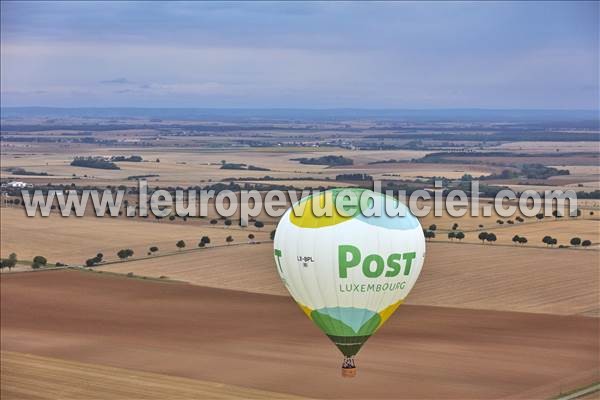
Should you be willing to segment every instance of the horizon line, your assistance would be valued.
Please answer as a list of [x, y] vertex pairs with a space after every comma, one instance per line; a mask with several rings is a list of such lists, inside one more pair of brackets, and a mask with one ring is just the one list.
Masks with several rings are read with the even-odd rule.
[[490, 111], [575, 111], [598, 112], [600, 117], [600, 111], [594, 108], [521, 108], [475, 107], [435, 107], [429, 108], [425, 107], [419, 108], [401, 108], [379, 107], [317, 107], [313, 108], [307, 107], [181, 107], [159, 106], [65, 106], [33, 105], [22, 106], [0, 106], [0, 109], [62, 109], [66, 110], [73, 109], [137, 109], [158, 110], [162, 109], [167, 110], [295, 110], [318, 111], [356, 110], [367, 111], [453, 111], [457, 110]]

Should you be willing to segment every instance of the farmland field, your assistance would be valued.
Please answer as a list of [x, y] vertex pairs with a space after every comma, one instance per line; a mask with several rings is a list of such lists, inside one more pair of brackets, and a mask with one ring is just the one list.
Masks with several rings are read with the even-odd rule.
[[[464, 242], [473, 243], [481, 243], [481, 240], [477, 238], [480, 231], [493, 232], [497, 237], [497, 244], [512, 244], [512, 238], [516, 235], [522, 236], [528, 239], [527, 246], [547, 246], [541, 241], [544, 237], [549, 235], [558, 240], [558, 244], [569, 245], [571, 238], [578, 237], [582, 240], [590, 240], [592, 243], [591, 248], [597, 248], [600, 237], [600, 221], [596, 219], [580, 219], [554, 220], [550, 218], [540, 222], [529, 221], [525, 223], [508, 224], [504, 223], [500, 225], [495, 222], [490, 221], [492, 218], [482, 219], [474, 220], [472, 218], [470, 222], [477, 222], [488, 223], [481, 228], [477, 228], [468, 222], [463, 223], [459, 223], [459, 230], [464, 227], [477, 230], [466, 232]], [[450, 226], [438, 225], [438, 229], [444, 229], [435, 236], [443, 240], [448, 240], [447, 236]], [[433, 222], [438, 222], [434, 218]]]
[[[1, 255], [6, 258], [13, 251], [24, 259], [31, 259], [37, 255], [44, 255], [52, 263], [57, 262], [82, 264], [86, 259], [103, 252], [106, 260], [117, 260], [116, 252], [126, 247], [134, 250], [136, 256], [145, 256], [150, 246], [159, 246], [159, 252], [178, 251], [175, 245], [178, 240], [184, 240], [188, 248], [196, 248], [201, 237], [207, 234], [211, 239], [211, 243], [224, 245], [226, 236], [232, 236], [235, 243], [246, 243], [249, 232], [236, 228], [213, 227], [206, 223], [202, 226], [152, 222], [111, 218], [80, 217], [66, 218], [55, 215], [45, 218], [27, 218], [23, 210], [2, 208], [1, 212], [2, 224], [1, 223], [2, 234]], [[257, 240], [268, 239], [268, 231], [260, 232], [253, 230]]]
[[201, 286], [229, 289], [257, 293], [273, 294], [287, 296], [288, 294], [281, 282], [275, 270], [272, 252], [272, 242], [262, 244], [246, 245], [232, 247], [208, 248], [199, 251], [171, 255], [167, 257], [153, 258], [98, 267], [103, 271], [126, 274], [131, 272], [136, 275], [158, 278], [162, 276], [175, 280], [188, 282]]
[[[132, 184], [126, 178], [130, 176], [159, 175], [148, 179], [151, 184], [166, 185], [190, 185], [232, 177], [238, 177], [243, 179], [262, 177], [266, 175], [283, 179], [291, 177], [332, 178], [341, 173], [362, 172], [368, 162], [379, 160], [383, 157], [405, 160], [420, 157], [427, 153], [401, 150], [396, 151], [358, 152], [334, 150], [326, 152], [331, 155], [343, 155], [354, 160], [356, 165], [346, 168], [329, 168], [317, 165], [304, 165], [291, 160], [300, 156], [293, 148], [286, 151], [276, 150], [244, 151], [208, 150], [200, 148], [193, 152], [175, 149], [167, 151], [157, 151], [136, 149], [135, 153], [141, 155], [146, 162], [120, 163], [121, 170], [96, 170], [70, 166], [73, 157], [70, 151], [48, 155], [46, 150], [40, 149], [40, 153], [23, 156], [22, 150], [4, 147], [3, 171], [0, 176], [6, 178], [6, 168], [22, 168], [28, 171], [49, 173], [47, 177], [26, 177], [37, 182], [73, 182], [73, 174], [78, 177], [78, 183], [103, 184]], [[108, 149], [84, 151], [79, 154], [83, 156], [130, 155], [132, 150], [114, 149]], [[265, 171], [250, 171], [221, 169], [223, 160], [230, 163], [243, 163], [269, 169]], [[319, 157], [322, 152], [306, 151], [300, 153], [302, 157]], [[425, 175], [432, 175], [436, 170], [422, 170]], [[14, 178], [27, 178], [16, 174]], [[437, 172], [442, 173], [442, 169], [438, 167]], [[412, 172], [408, 172], [405, 176], [411, 176]]]
[[[527, 237], [532, 245], [546, 246], [542, 242], [543, 237], [549, 235], [557, 239], [559, 244], [568, 245], [571, 239], [575, 237], [579, 237], [583, 240], [588, 239], [592, 241], [595, 248], [600, 240], [600, 220], [572, 219], [563, 221], [557, 220], [550, 220], [543, 222], [532, 222], [524, 224], [520, 224], [496, 226], [490, 227], [490, 231], [492, 231], [498, 236], [498, 243], [510, 244], [513, 236], [516, 235]], [[474, 242], [478, 242], [476, 231], [472, 234], [467, 236], [465, 241]]]
[[[15, 120], [3, 125], [1, 183], [19, 180], [41, 190], [78, 191], [92, 188], [125, 190], [128, 204], [138, 206], [137, 183], [146, 178], [151, 192], [158, 189], [254, 189], [264, 195], [268, 190], [324, 189], [338, 187], [369, 188], [378, 179], [384, 188], [442, 194], [435, 181], [441, 182], [444, 192], [469, 186], [471, 179], [481, 179], [479, 215], [469, 215], [469, 204], [459, 199], [447, 203], [466, 210], [465, 216], [435, 215], [420, 217], [422, 228], [436, 232], [427, 244], [427, 256], [421, 276], [402, 307], [360, 353], [358, 378], [351, 384], [339, 378], [339, 354], [290, 299], [275, 270], [271, 234], [279, 220], [263, 211], [241, 228], [240, 214], [219, 218], [210, 200], [207, 217], [96, 217], [90, 208], [83, 217], [61, 217], [57, 209], [47, 218], [26, 218], [19, 189], [2, 186], [0, 257], [17, 254], [16, 268], [2, 270], [2, 383], [3, 398], [160, 398], [201, 393], [212, 398], [265, 398], [308, 397], [449, 399], [548, 398], [592, 383], [598, 376], [598, 356], [600, 205], [598, 197], [598, 155], [590, 150], [595, 142], [531, 142], [451, 140], [472, 126], [431, 123], [405, 128], [389, 122], [354, 121], [307, 124], [262, 124], [255, 129], [245, 123], [129, 120], [108, 123], [101, 119]], [[500, 217], [492, 208], [494, 194], [507, 187], [523, 190], [571, 189], [579, 193], [579, 217]], [[116, 161], [119, 170], [70, 166], [75, 155], [103, 160], [138, 155], [142, 162]], [[31, 269], [34, 256], [46, 257], [51, 267], [58, 262], [70, 264], [66, 270]], [[481, 137], [512, 133], [484, 123], [479, 126]], [[497, 240], [483, 244], [478, 237], [481, 232], [493, 233]], [[82, 265], [100, 252], [103, 260], [89, 269]], [[116, 254], [121, 249], [132, 249], [135, 255], [121, 261]], [[107, 384], [76, 385], [72, 382], [96, 379]], [[587, 246], [569, 244], [575, 237], [592, 242]], [[541, 241], [545, 235], [558, 240], [551, 248]], [[464, 232], [462, 240], [448, 238], [448, 232]], [[513, 236], [527, 237], [527, 243], [515, 245]], [[197, 244], [204, 235], [211, 241], [202, 249]], [[426, 140], [406, 139], [404, 135], [425, 135]], [[588, 136], [594, 132], [582, 129], [572, 134]], [[420, 200], [417, 205], [433, 206], [433, 200]], [[186, 248], [175, 246], [182, 239]]]
[[[123, 248], [132, 248], [136, 257], [145, 256], [150, 246], [157, 246], [162, 253], [176, 251], [175, 243], [179, 240], [186, 241], [186, 249], [196, 248], [201, 236], [209, 236], [213, 245], [225, 244], [225, 238], [231, 235], [234, 243], [247, 243], [249, 234], [255, 234], [255, 241], [268, 240], [270, 231], [276, 227], [277, 219], [269, 217], [262, 211], [259, 217], [265, 224], [264, 228], [249, 227], [241, 228], [238, 221], [227, 228], [220, 219], [216, 225], [209, 224], [210, 217], [205, 219], [191, 218], [184, 222], [179, 217], [176, 221], [118, 217], [95, 218], [90, 212], [83, 217], [62, 217], [55, 212], [45, 218], [28, 218], [22, 208], [4, 208], [0, 209], [2, 241], [0, 245], [0, 256], [6, 257], [13, 252], [28, 260], [37, 255], [44, 255], [52, 263], [57, 262], [82, 264], [86, 259], [103, 252], [107, 261], [116, 260], [116, 252]], [[555, 219], [548, 217], [541, 221], [531, 217], [526, 218], [524, 223], [507, 224], [508, 218], [500, 218], [494, 211], [490, 217], [484, 217], [482, 210], [476, 218], [468, 214], [459, 218], [452, 217], [445, 213], [439, 218], [431, 214], [420, 219], [424, 229], [435, 223], [438, 231], [435, 240], [448, 241], [447, 232], [451, 230], [453, 224], [458, 224], [457, 231], [465, 231], [465, 242], [479, 243], [478, 233], [483, 230], [495, 233], [499, 244], [511, 244], [514, 234], [528, 237], [527, 246], [546, 246], [540, 241], [547, 235], [557, 238], [559, 244], [568, 245], [571, 238], [578, 237], [592, 241], [591, 249], [596, 249], [600, 240], [600, 220], [597, 213], [592, 217], [586, 208], [583, 217]], [[217, 215], [209, 207], [209, 215]], [[503, 225], [496, 224], [498, 219], [504, 221]], [[482, 201], [481, 208], [487, 205]]]
[[599, 63], [600, 1], [372, 1], [0, 1], [0, 400], [384, 399], [413, 400], [600, 400], [600, 108]]
[[0, 393], [4, 399], [37, 399], [42, 400], [60, 398], [98, 399], [133, 398], [155, 399], [159, 400], [167, 398], [190, 398], [200, 396], [206, 398], [227, 400], [232, 399], [300, 399], [295, 396], [216, 383], [120, 368], [109, 367], [96, 364], [88, 364], [15, 352], [1, 352], [1, 364], [3, 383]]
[[[204, 288], [186, 284], [153, 282], [94, 273], [73, 271], [46, 271], [37, 273], [4, 275], [1, 280], [2, 350], [65, 360], [67, 367], [81, 363], [94, 374], [114, 368], [135, 370], [131, 376], [161, 382], [156, 373], [185, 378], [179, 391], [189, 389], [191, 379], [225, 384], [257, 390], [311, 397], [380, 398], [399, 392], [408, 398], [493, 398], [506, 397], [547, 398], [558, 394], [565, 387], [579, 387], [591, 383], [597, 375], [598, 355], [598, 320], [594, 318], [408, 305], [403, 307], [365, 347], [360, 357], [358, 377], [351, 385], [338, 378], [340, 357], [327, 338], [308, 322], [302, 312], [286, 297]], [[10, 368], [12, 357], [3, 366], [3, 381], [10, 382], [25, 378], [20, 370]], [[43, 390], [54, 385], [44, 373], [30, 389]], [[296, 384], [298, 377], [311, 385]], [[169, 378], [164, 385], [174, 384], [176, 378]], [[136, 390], [130, 383], [123, 390]], [[88, 367], [90, 363], [108, 367]]]
[[[469, 244], [432, 243], [428, 248], [427, 260], [420, 278], [407, 300], [407, 304], [543, 313], [569, 315], [578, 314], [600, 316], [600, 307], [597, 300], [600, 295], [600, 280], [594, 263], [598, 256], [597, 251], [588, 251], [553, 249], [538, 249]], [[130, 272], [141, 276], [158, 277], [162, 276], [203, 286], [287, 296], [287, 292], [280, 281], [273, 263], [271, 243], [234, 248], [207, 249], [200, 252], [177, 254], [169, 257], [136, 261], [104, 266], [102, 270], [126, 274]], [[564, 266], [573, 264], [573, 259], [578, 260], [569, 273], [565, 273]]]

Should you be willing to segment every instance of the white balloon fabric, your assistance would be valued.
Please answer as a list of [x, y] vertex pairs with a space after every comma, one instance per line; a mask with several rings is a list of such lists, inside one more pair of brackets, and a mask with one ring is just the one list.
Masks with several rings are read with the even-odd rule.
[[[305, 198], [288, 210], [283, 216], [277, 227], [274, 242], [274, 252], [277, 269], [282, 280], [291, 295], [310, 319], [331, 339], [346, 357], [353, 357], [365, 342], [390, 316], [404, 300], [414, 285], [422, 268], [426, 251], [423, 231], [418, 221], [403, 204], [391, 197], [362, 189], [335, 189]], [[366, 216], [360, 211], [367, 209], [357, 200], [366, 191], [371, 198], [368, 207], [371, 211], [379, 209], [381, 216]], [[339, 195], [349, 192], [354, 194], [354, 199], [347, 202], [341, 213], [334, 206]], [[388, 216], [385, 211], [386, 206], [404, 209], [404, 216]], [[331, 216], [317, 216], [313, 211], [314, 202]], [[303, 214], [295, 215], [294, 208]]]

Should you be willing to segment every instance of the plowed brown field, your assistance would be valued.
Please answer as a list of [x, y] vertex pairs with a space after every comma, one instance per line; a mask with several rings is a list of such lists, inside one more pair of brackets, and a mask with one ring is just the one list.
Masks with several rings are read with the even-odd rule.
[[[155, 373], [270, 391], [314, 397], [374, 398], [460, 398], [549, 397], [567, 389], [590, 383], [598, 376], [598, 319], [589, 317], [472, 310], [422, 306], [403, 306], [365, 347], [358, 357], [359, 373], [355, 380], [346, 380], [339, 376], [340, 355], [331, 343], [310, 323], [290, 298], [199, 287], [187, 284], [154, 282], [111, 275], [64, 270], [3, 275], [1, 279], [1, 350]], [[11, 379], [15, 372], [7, 368], [2, 379]], [[109, 385], [97, 389], [100, 395], [112, 389]], [[40, 381], [50, 379], [39, 375]]]
[[1, 356], [2, 383], [0, 393], [3, 399], [41, 400], [62, 399], [146, 399], [151, 400], [205, 398], [219, 400], [242, 399], [301, 399], [295, 396], [191, 379], [104, 366], [96, 364], [88, 364], [26, 354], [2, 351]]

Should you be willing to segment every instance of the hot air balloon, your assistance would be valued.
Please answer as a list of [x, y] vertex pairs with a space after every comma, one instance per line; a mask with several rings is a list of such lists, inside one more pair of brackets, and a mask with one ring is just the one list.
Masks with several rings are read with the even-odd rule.
[[[304, 312], [331, 340], [343, 354], [342, 375], [346, 377], [355, 376], [356, 372], [354, 357], [365, 343], [386, 321], [402, 303], [414, 285], [420, 273], [425, 257], [425, 239], [419, 222], [405, 206], [390, 196], [362, 189], [334, 189], [309, 196], [299, 201], [283, 215], [277, 227], [274, 242], [274, 256], [277, 270], [282, 281], [293, 298]], [[404, 210], [404, 216], [387, 216], [385, 209], [386, 205]], [[346, 204], [340, 209], [336, 208], [336, 199], [344, 193]], [[313, 211], [313, 202], [330, 214], [321, 216]], [[367, 191], [367, 202], [357, 200]], [[368, 211], [380, 210], [380, 216], [370, 215]]]

